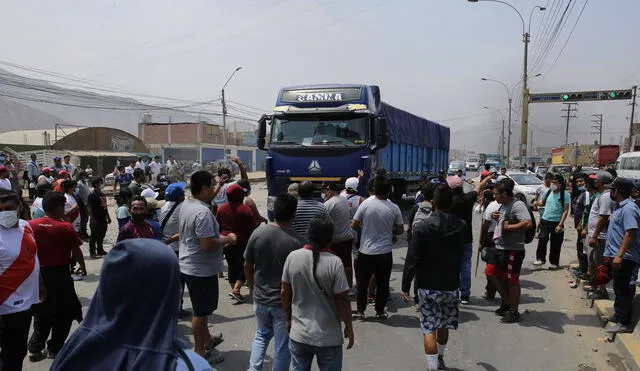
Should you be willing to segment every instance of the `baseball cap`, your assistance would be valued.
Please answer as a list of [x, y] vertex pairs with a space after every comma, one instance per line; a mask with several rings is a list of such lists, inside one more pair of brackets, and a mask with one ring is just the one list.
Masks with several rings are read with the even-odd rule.
[[246, 192], [242, 187], [237, 184], [234, 184], [227, 188], [226, 193], [228, 200], [234, 202], [241, 202], [244, 198]]
[[448, 184], [451, 189], [454, 189], [462, 187], [462, 183], [463, 183], [461, 178], [457, 176], [448, 176], [446, 179], [447, 184]]
[[5, 166], [0, 166], [0, 172], [3, 172], [8, 170], [9, 169]]
[[183, 182], [179, 182], [177, 183], [173, 183], [168, 186], [165, 191], [165, 199], [168, 201], [178, 201], [183, 195], [184, 197], [184, 192], [187, 186], [187, 183]]
[[605, 185], [609, 184], [613, 181], [613, 177], [610, 172], [604, 171], [598, 171], [596, 174], [596, 179], [601, 183]]
[[628, 179], [624, 178], [617, 177], [608, 187], [608, 188], [617, 190], [627, 195], [631, 194], [634, 186], [632, 181]]
[[507, 179], [509, 178], [505, 175], [501, 175], [499, 176], [498, 176], [496, 180], [499, 181], [504, 180], [502, 179]]
[[491, 167], [489, 170], [490, 173], [497, 173], [498, 171], [495, 167]]
[[68, 171], [64, 170], [60, 170], [58, 174], [61, 176], [65, 176], [69, 175]]
[[146, 188], [141, 192], [141, 196], [145, 198], [151, 198], [156, 199], [154, 198], [158, 197], [159, 193], [150, 188]]
[[46, 173], [51, 171], [52, 170], [48, 167], [44, 167], [43, 169], [42, 167], [42, 173]]
[[61, 160], [61, 157], [57, 156], [55, 156], [54, 158], [53, 156], [53, 161], [56, 161]]
[[358, 178], [354, 177], [350, 177], [352, 178], [348, 178], [345, 182], [345, 187], [346, 189], [356, 191], [359, 185], [359, 181]]

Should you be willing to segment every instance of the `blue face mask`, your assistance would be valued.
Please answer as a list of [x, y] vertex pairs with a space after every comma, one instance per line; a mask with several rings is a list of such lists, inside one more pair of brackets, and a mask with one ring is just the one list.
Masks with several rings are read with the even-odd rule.
[[584, 186], [579, 186], [578, 188], [579, 192], [580, 190], [581, 192], [586, 190], [586, 187]]

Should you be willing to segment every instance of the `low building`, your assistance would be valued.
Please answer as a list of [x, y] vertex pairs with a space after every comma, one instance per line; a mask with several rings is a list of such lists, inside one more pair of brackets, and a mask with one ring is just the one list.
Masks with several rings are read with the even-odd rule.
[[[184, 162], [197, 161], [203, 164], [225, 158], [223, 132], [222, 126], [201, 121], [201, 122], [162, 123], [147, 121], [139, 124], [138, 129], [139, 136], [144, 143], [148, 145], [151, 151], [161, 155], [164, 161], [170, 155], [178, 161]], [[267, 152], [256, 149], [256, 133], [229, 132], [227, 129], [227, 150], [226, 157], [238, 156], [245, 164], [249, 171], [264, 170], [264, 160]]]

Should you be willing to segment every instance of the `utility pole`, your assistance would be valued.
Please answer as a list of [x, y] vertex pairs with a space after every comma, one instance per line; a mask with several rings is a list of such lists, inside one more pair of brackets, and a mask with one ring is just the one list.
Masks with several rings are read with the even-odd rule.
[[529, 155], [532, 155], [533, 153], [533, 130], [531, 130], [530, 133], [530, 146]]
[[223, 118], [223, 158], [227, 159], [227, 135], [226, 122], [227, 110], [225, 100], [225, 92], [224, 88], [222, 88], [221, 93], [221, 98]]
[[508, 112], [508, 119], [507, 148], [507, 162], [509, 165], [510, 161], [510, 154], [511, 142], [511, 138], [512, 130], [511, 132], [512, 116], [512, 99], [509, 95], [508, 103], [509, 107]]
[[505, 162], [504, 160], [504, 156], [505, 132], [504, 134], [505, 126], [505, 121], [503, 118], [502, 122], [502, 126], [500, 138], [500, 145], [499, 149], [500, 157], [503, 163]]
[[[520, 157], [521, 159], [527, 156], [528, 117], [529, 117], [528, 107], [529, 103], [528, 78], [528, 46], [530, 39], [529, 31], [523, 34], [524, 52], [523, 85], [522, 117], [521, 136], [521, 148], [519, 148]], [[524, 27], [524, 21], [523, 24]]]
[[632, 86], [633, 90], [632, 105], [630, 121], [629, 134], [629, 152], [635, 151], [634, 150], [634, 144], [636, 143], [632, 143], [633, 130], [634, 122], [635, 111], [637, 92], [637, 86]]
[[566, 109], [562, 109], [562, 111], [566, 113], [566, 115], [560, 117], [565, 118], [566, 118], [566, 125], [565, 142], [565, 146], [568, 145], [569, 128], [570, 118], [574, 118], [578, 117], [576, 115], [572, 115], [572, 113], [577, 112], [577, 108], [573, 108], [571, 107], [577, 105], [578, 104], [574, 102], [570, 102], [568, 103], [562, 103], [567, 107]]
[[599, 139], [598, 144], [602, 146], [602, 141], [603, 121], [603, 115], [601, 114], [593, 114], [592, 116], [596, 118], [596, 119], [591, 121], [597, 125], [593, 125], [592, 128], [596, 129], [596, 132], [591, 133], [593, 134], [597, 134], [599, 135]]

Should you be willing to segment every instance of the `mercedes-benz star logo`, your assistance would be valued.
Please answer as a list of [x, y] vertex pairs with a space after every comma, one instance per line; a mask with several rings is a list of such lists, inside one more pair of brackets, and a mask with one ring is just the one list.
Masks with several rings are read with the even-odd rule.
[[310, 164], [308, 168], [310, 175], [320, 175], [322, 171], [322, 169], [318, 161], [317, 160], [313, 160]]

